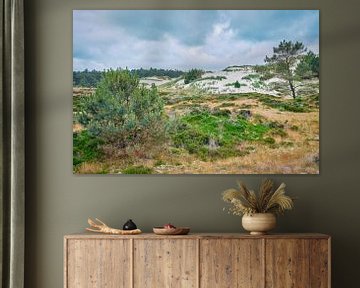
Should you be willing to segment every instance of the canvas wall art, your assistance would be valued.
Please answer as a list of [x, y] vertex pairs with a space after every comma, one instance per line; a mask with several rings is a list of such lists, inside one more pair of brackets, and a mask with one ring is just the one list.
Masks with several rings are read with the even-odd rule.
[[73, 172], [77, 174], [319, 174], [319, 76], [320, 72], [319, 37], [319, 10], [74, 10], [73, 18]]

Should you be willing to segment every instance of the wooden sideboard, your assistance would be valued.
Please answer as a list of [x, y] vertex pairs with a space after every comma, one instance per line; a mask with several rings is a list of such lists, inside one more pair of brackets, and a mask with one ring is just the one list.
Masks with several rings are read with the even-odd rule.
[[327, 288], [331, 287], [330, 237], [322, 234], [276, 234], [261, 236], [252, 236], [245, 234], [192, 234], [184, 236], [160, 236], [153, 234], [144, 234], [133, 236], [121, 236], [90, 234], [65, 235], [64, 244], [64, 288], [171, 288], [175, 287], [188, 288], [237, 288]]

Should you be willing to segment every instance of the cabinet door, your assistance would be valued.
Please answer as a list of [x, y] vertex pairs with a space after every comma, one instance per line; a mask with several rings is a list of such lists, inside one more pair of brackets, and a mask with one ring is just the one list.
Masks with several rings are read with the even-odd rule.
[[75, 239], [69, 239], [67, 242], [67, 267], [65, 281], [65, 287], [70, 288], [127, 288], [131, 287], [131, 249], [130, 240], [115, 240], [101, 239], [97, 240], [93, 239]]
[[330, 287], [330, 264], [331, 266], [330, 259], [330, 240], [324, 239], [312, 239], [310, 242], [310, 288], [326, 288]]
[[134, 241], [134, 288], [172, 288], [176, 287], [183, 288], [188, 288], [197, 287], [197, 277], [198, 273], [197, 264], [197, 245], [198, 241], [194, 239], [140, 239]]
[[303, 239], [266, 239], [266, 288], [286, 288], [290, 287], [295, 288], [300, 288], [309, 287], [309, 273], [310, 269], [309, 254], [309, 240]]
[[210, 287], [215, 288], [258, 288], [263, 287], [264, 283], [263, 242], [259, 239], [204, 239], [200, 241], [200, 287], [206, 288]]

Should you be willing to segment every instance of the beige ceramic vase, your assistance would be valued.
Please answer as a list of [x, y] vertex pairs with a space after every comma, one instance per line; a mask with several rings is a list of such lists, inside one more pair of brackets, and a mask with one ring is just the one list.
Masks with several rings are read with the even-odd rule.
[[251, 235], [262, 235], [275, 228], [276, 224], [276, 218], [274, 214], [270, 213], [254, 213], [256, 214], [248, 215], [243, 215], [242, 220], [242, 225], [245, 230], [249, 231]]

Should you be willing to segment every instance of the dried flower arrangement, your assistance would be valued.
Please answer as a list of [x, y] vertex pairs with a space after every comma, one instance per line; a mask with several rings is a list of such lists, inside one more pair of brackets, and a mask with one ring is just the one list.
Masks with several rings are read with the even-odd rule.
[[291, 210], [294, 205], [294, 199], [289, 196], [285, 195], [285, 189], [286, 185], [283, 183], [275, 190], [273, 189], [274, 185], [273, 181], [269, 179], [264, 179], [261, 184], [258, 193], [248, 189], [243, 182], [238, 182], [239, 189], [229, 189], [223, 192], [222, 197], [225, 202], [231, 203], [231, 206], [228, 211], [234, 215], [242, 216], [243, 215], [250, 215], [258, 213], [264, 213], [283, 214], [287, 210]]

